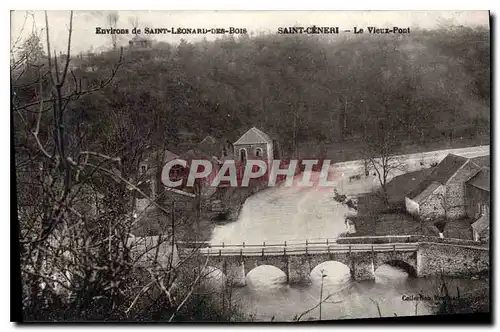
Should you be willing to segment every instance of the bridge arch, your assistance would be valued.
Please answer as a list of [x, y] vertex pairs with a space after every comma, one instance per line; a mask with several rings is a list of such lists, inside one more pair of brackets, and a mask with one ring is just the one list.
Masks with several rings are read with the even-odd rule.
[[227, 276], [226, 275], [222, 270], [217, 267], [213, 266], [206, 266], [200, 271], [201, 275], [202, 284], [206, 286], [211, 287], [217, 288], [222, 287], [227, 280]]
[[267, 286], [287, 283], [288, 275], [287, 277], [287, 272], [276, 266], [272, 265], [265, 264], [261, 264], [250, 269], [246, 272], [245, 277], [246, 285], [252, 288], [259, 288]]
[[318, 264], [311, 269], [310, 278], [313, 283], [320, 282], [323, 278], [327, 278], [331, 282], [345, 282], [352, 279], [352, 271], [350, 267], [344, 263], [339, 261], [333, 260], [328, 260]]
[[375, 271], [374, 271], [376, 275], [378, 270], [380, 274], [380, 268], [385, 265], [396, 268], [408, 274], [408, 277], [416, 277], [417, 275], [417, 271], [415, 267], [411, 264], [403, 260], [399, 259], [392, 259], [394, 260], [389, 260], [382, 263]]

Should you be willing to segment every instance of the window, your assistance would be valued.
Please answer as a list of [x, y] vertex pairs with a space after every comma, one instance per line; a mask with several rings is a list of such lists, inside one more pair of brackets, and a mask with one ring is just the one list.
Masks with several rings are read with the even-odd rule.
[[481, 211], [481, 215], [486, 215], [488, 212], [488, 207], [485, 203], [484, 205], [483, 203]]
[[145, 165], [141, 165], [141, 173], [145, 173], [147, 169], [147, 166]]
[[255, 149], [255, 156], [260, 157], [262, 156], [263, 152], [262, 148], [259, 147]]
[[240, 161], [242, 162], [246, 162], [247, 157], [247, 153], [246, 149], [240, 149]]

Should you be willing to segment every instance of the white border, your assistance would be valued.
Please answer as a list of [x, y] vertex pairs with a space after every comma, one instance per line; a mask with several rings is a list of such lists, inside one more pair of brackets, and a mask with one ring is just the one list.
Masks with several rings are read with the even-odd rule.
[[[289, 0], [270, 1], [262, 0], [252, 0], [241, 2], [217, 0], [205, 1], [201, 0], [169, 2], [163, 1], [132, 2], [119, 1], [108, 2], [89, 0], [82, 2], [70, 3], [66, 1], [52, 1], [43, 3], [34, 0], [24, 1], [15, 1], [16, 9], [143, 9], [198, 10], [208, 9], [213, 10], [329, 10], [429, 10], [492, 10], [493, 14], [499, 14], [498, 1], [460, 1], [446, 2], [447, 6], [434, 0], [421, 0], [413, 2], [405, 1], [382, 1], [358, 0], [341, 2], [321, 0], [293, 2]], [[1, 119], [0, 142], [4, 156], [10, 154], [10, 95], [7, 88], [10, 84], [9, 79], [7, 50], [1, 53], [4, 66], [0, 67], [3, 72], [1, 76], [6, 85], [2, 92], [2, 101], [4, 106]], [[10, 320], [10, 299], [6, 290], [10, 289], [10, 275], [5, 271], [1, 275], [4, 291], [1, 310], [3, 327], [9, 329], [15, 328], [14, 324], [4, 324]], [[2, 183], [4, 183], [1, 199], [4, 215], [7, 215], [6, 211], [10, 211], [10, 165], [7, 158], [3, 158], [2, 169]], [[3, 220], [2, 224], [4, 240], [0, 242], [2, 246], [2, 262], [10, 262], [10, 228], [7, 220]], [[2, 32], [2, 44], [6, 49], [10, 43], [10, 8], [1, 11], [3, 28]], [[201, 328], [227, 328], [250, 329], [249, 325], [243, 326], [234, 325], [226, 326], [218, 326], [202, 325]], [[429, 330], [444, 330], [461, 328], [457, 326], [447, 327], [438, 327], [424, 326]], [[386, 329], [386, 326], [375, 327], [361, 325], [355, 329]], [[70, 330], [83, 328], [79, 326], [65, 325], [58, 329]], [[89, 326], [95, 331], [103, 331], [108, 328], [104, 326]], [[499, 225], [495, 225], [493, 238], [497, 241]], [[496, 129], [500, 128], [500, 116], [496, 115], [495, 120]], [[143, 329], [147, 326], [133, 326], [122, 326], [118, 328], [138, 328]], [[289, 330], [295, 326], [282, 325], [276, 328]], [[254, 326], [263, 330], [271, 330], [272, 326]], [[500, 199], [496, 194], [494, 206], [499, 207]], [[494, 45], [498, 44], [498, 34], [494, 33]], [[498, 85], [495, 85], [494, 96], [498, 97]], [[346, 328], [341, 326], [327, 327], [337, 330]], [[44, 330], [52, 330], [55, 326], [45, 326]], [[498, 165], [495, 161], [495, 174], [498, 174]], [[493, 186], [497, 188], [498, 175]], [[403, 329], [415, 329], [410, 326], [404, 326]], [[498, 51], [494, 59], [498, 62]], [[496, 315], [500, 306], [496, 304]], [[499, 263], [497, 254], [495, 263]], [[500, 144], [495, 140], [495, 147]], [[496, 151], [492, 151], [493, 159]], [[466, 324], [463, 328], [470, 329]], [[500, 263], [492, 265], [498, 267]], [[1, 5], [9, 3], [5, 1]], [[497, 267], [496, 275], [499, 275]], [[495, 289], [499, 287], [497, 282]]]

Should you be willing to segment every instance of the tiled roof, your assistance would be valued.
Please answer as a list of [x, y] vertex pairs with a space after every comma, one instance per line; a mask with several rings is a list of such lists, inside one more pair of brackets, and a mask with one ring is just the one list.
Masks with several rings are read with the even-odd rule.
[[444, 184], [469, 160], [465, 157], [449, 154], [435, 167], [434, 167], [428, 177], [418, 184], [415, 189], [408, 193], [408, 198], [413, 199], [423, 192], [427, 187], [434, 182]]
[[468, 181], [466, 183], [475, 187], [489, 192], [490, 190], [490, 168], [488, 167], [483, 167], [479, 172]]
[[270, 137], [266, 134], [260, 130], [255, 127], [253, 127], [250, 129], [237, 140], [234, 144], [246, 144], [265, 143], [272, 143], [272, 141]]

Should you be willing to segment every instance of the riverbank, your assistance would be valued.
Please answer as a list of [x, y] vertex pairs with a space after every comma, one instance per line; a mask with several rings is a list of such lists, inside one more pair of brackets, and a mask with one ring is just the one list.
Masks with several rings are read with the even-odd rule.
[[232, 187], [218, 188], [218, 190], [214, 195], [215, 198], [223, 202], [223, 209], [219, 212], [214, 212], [209, 209], [207, 209], [200, 214], [199, 220], [192, 219], [191, 221], [182, 225], [181, 233], [179, 233], [177, 238], [182, 241], [210, 241], [212, 237], [215, 228], [221, 226], [237, 221], [245, 201], [251, 196], [267, 188], [267, 183], [257, 183], [247, 187]]
[[[427, 221], [417, 220], [406, 212], [404, 208], [400, 203], [390, 199], [389, 206], [385, 205], [379, 192], [374, 192], [358, 196], [357, 202], [358, 214], [350, 218], [355, 223], [356, 231], [352, 236], [374, 236], [397, 235], [408, 235], [439, 236], [440, 231], [436, 226], [437, 220], [431, 221]], [[467, 240], [472, 240], [472, 230], [470, 226], [472, 221], [466, 218], [458, 220], [450, 220], [445, 222], [444, 233], [445, 237]]]

